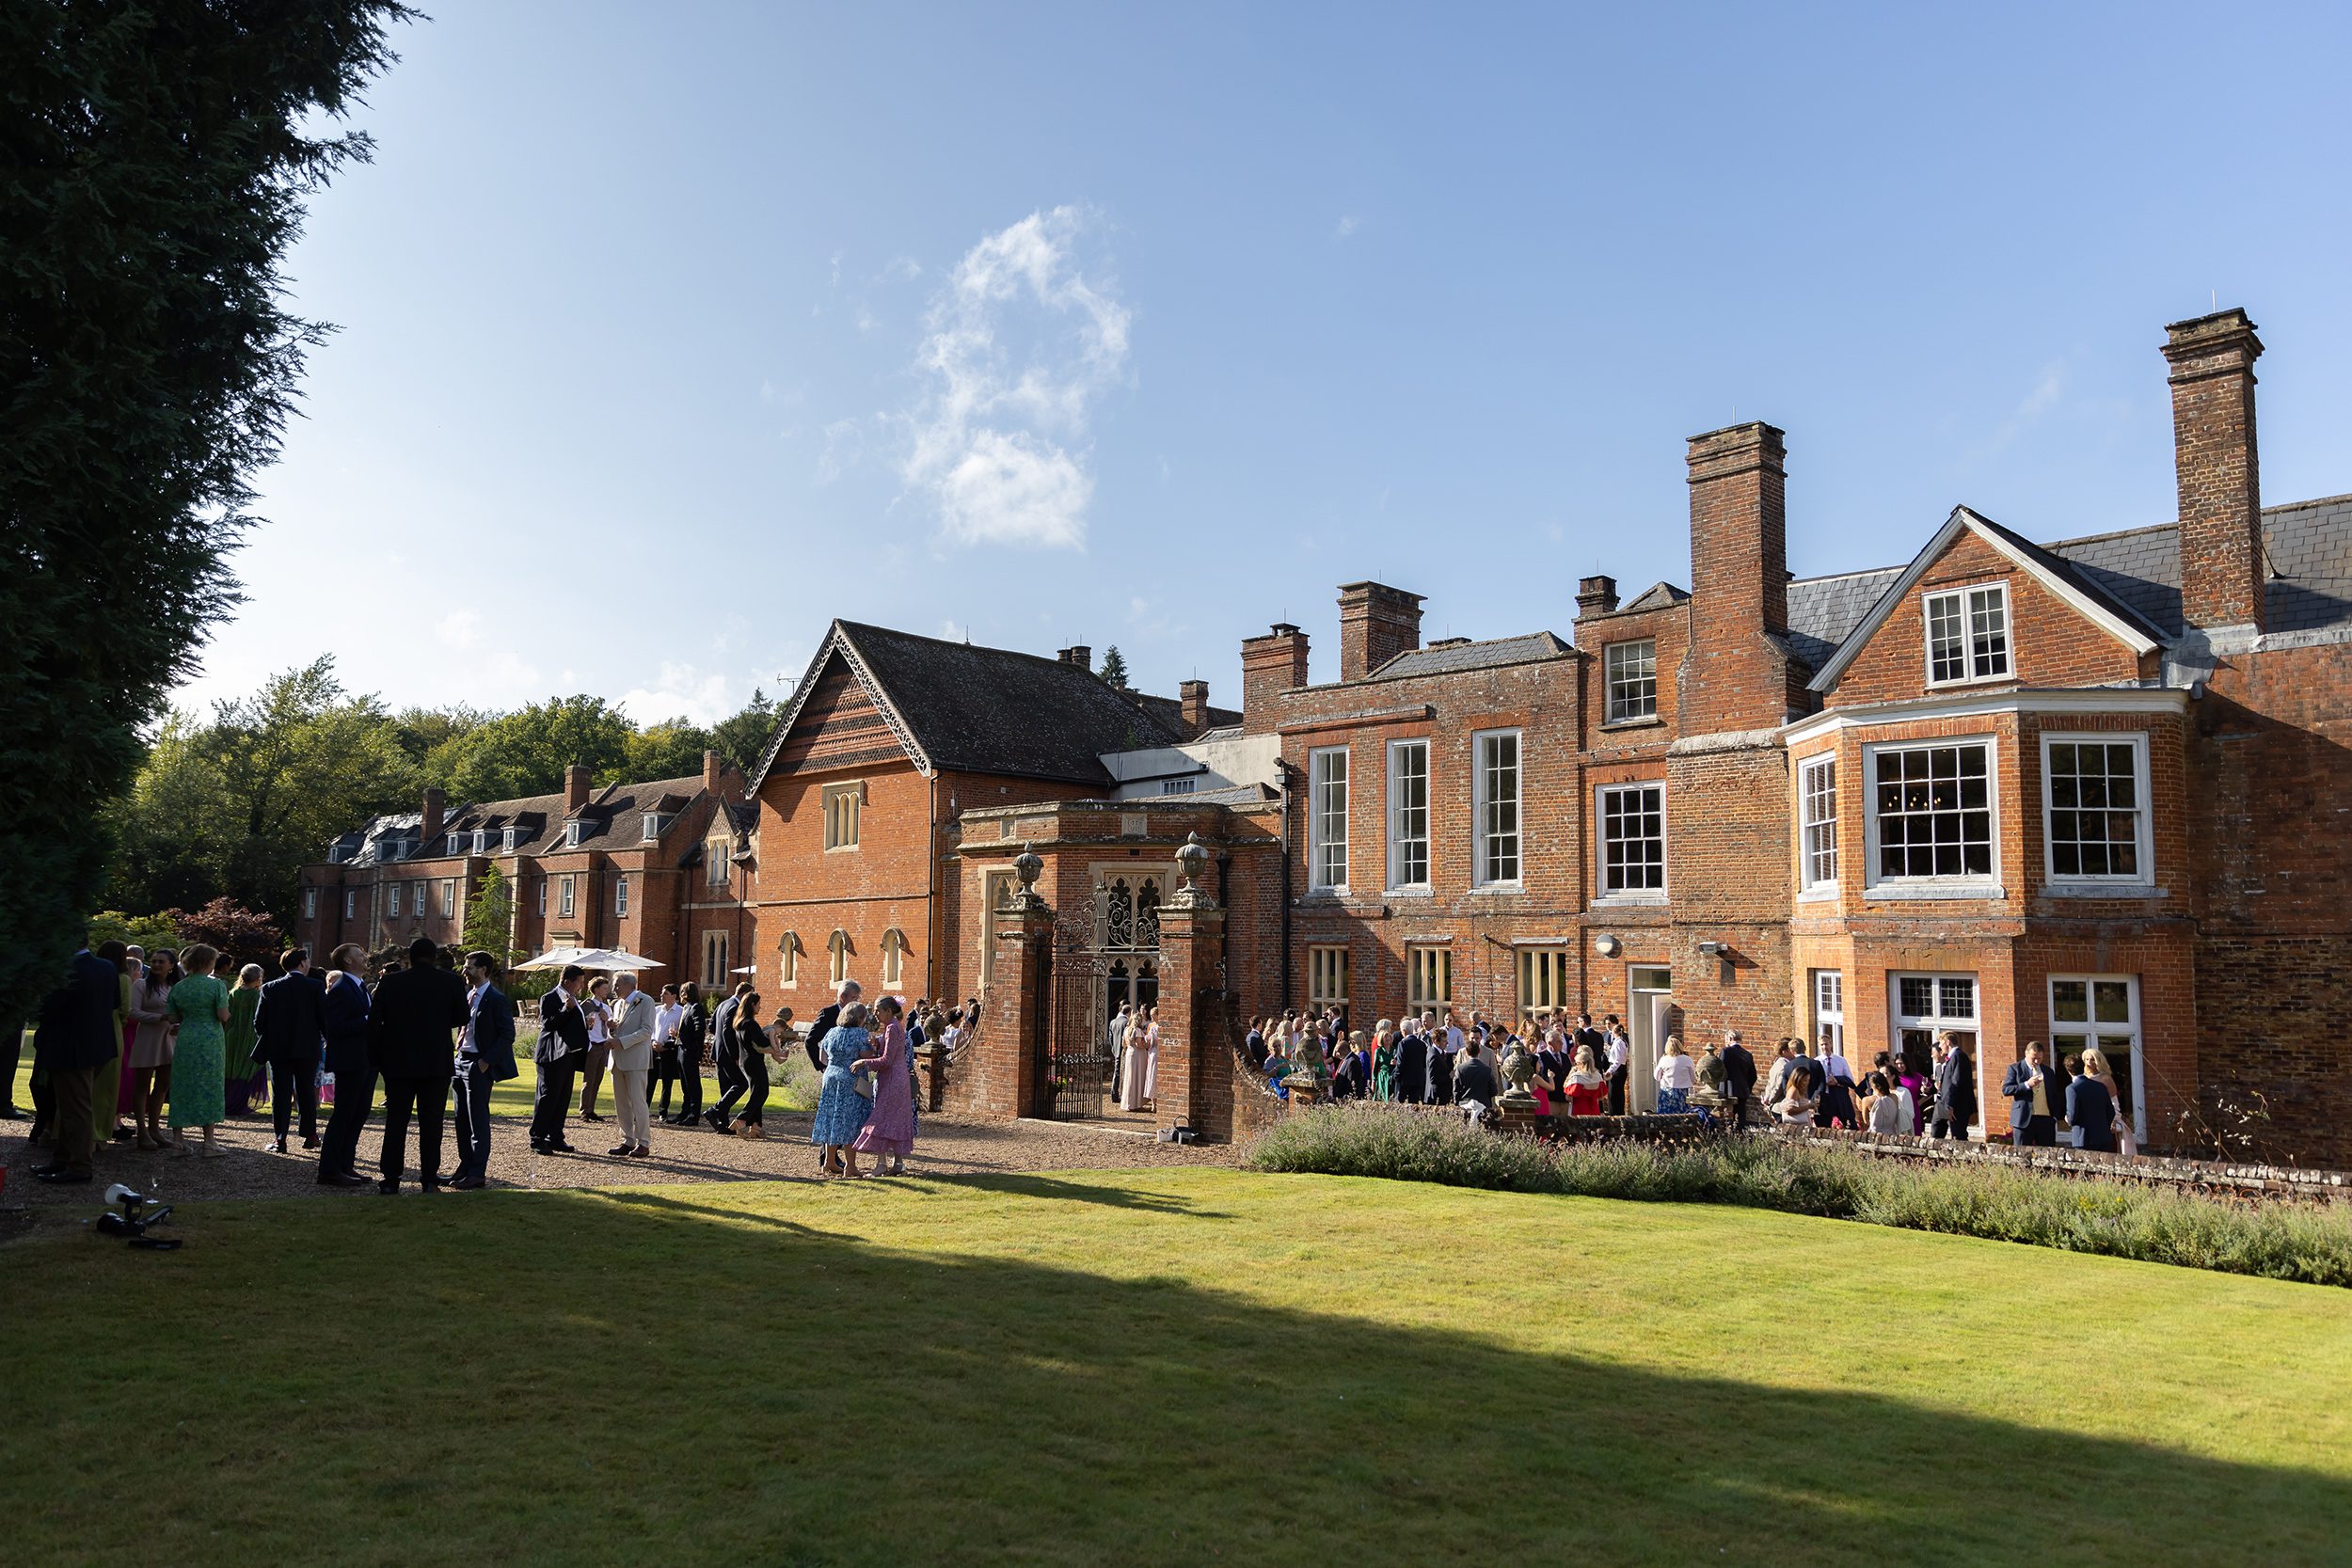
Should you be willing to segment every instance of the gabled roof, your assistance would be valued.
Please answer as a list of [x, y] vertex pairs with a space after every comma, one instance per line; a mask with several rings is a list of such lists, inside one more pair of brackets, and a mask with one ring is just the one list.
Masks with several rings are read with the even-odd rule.
[[1623, 613], [1668, 609], [1687, 602], [1691, 596], [1688, 591], [1661, 580], [1623, 605], [1616, 613]]
[[[750, 784], [755, 794], [828, 668], [838, 657], [867, 695], [914, 766], [928, 777], [943, 769], [1106, 785], [1112, 781], [1099, 759], [1102, 752], [1177, 744], [1186, 737], [1174, 703], [1113, 689], [1085, 667], [1040, 656], [926, 637], [866, 624], [835, 620], [782, 714]], [[1212, 722], [1229, 722], [1239, 716], [1212, 709]]]
[[1489, 640], [1451, 641], [1398, 653], [1362, 678], [1388, 679], [1456, 673], [1568, 657], [1573, 651], [1572, 646], [1549, 631], [1538, 632]]
[[1894, 576], [1867, 612], [1845, 636], [1810, 683], [1813, 691], [1827, 692], [1869, 640], [1957, 538], [1972, 532], [2036, 578], [2096, 626], [2139, 655], [2159, 648], [2165, 636], [2140, 614], [2072, 563], [1963, 506], [1958, 506], [1909, 564]]

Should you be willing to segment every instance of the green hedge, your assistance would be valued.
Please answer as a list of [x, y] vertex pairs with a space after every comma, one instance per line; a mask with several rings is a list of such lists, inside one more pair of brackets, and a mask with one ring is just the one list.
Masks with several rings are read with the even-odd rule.
[[1630, 1142], [1549, 1145], [1531, 1138], [1497, 1135], [1455, 1118], [1368, 1105], [1336, 1105], [1295, 1112], [1258, 1140], [1249, 1160], [1256, 1169], [1399, 1179], [1469, 1187], [1651, 1201], [1724, 1203], [2318, 1284], [2352, 1288], [2352, 1209], [2293, 1204], [2238, 1205], [2153, 1188], [1990, 1166], [1926, 1168], [1841, 1149], [1756, 1135], [1678, 1148]]

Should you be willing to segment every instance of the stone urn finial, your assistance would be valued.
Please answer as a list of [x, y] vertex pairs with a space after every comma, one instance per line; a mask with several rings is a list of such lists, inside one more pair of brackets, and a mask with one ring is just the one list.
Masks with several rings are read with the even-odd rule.
[[1176, 852], [1175, 859], [1180, 886], [1170, 903], [1179, 907], [1198, 909], [1214, 909], [1214, 898], [1200, 885], [1214, 858], [1209, 848], [1201, 843], [1199, 832], [1188, 833], [1186, 843]]
[[1013, 860], [1012, 865], [1024, 895], [1032, 895], [1043, 869], [1043, 861], [1025, 843], [1022, 852]]

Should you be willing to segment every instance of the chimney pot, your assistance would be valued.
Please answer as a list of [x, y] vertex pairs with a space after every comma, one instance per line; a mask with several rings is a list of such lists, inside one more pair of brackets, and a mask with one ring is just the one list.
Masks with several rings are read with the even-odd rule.
[[2252, 626], [2259, 633], [2266, 623], [2253, 365], [2264, 348], [2244, 309], [2233, 309], [2169, 325], [2165, 347], [2173, 410], [2184, 623], [2198, 627]]
[[1341, 680], [1360, 680], [1397, 655], [1419, 647], [1423, 596], [1370, 580], [1341, 585], [1339, 595], [1341, 628]]
[[1075, 644], [1058, 651], [1057, 657], [1060, 662], [1089, 670], [1092, 666], [1090, 645]]
[[591, 770], [586, 765], [575, 764], [566, 768], [564, 784], [565, 810], [567, 815], [578, 812], [589, 801], [591, 791]]
[[422, 791], [421, 815], [420, 840], [427, 853], [438, 853], [443, 832], [446, 800], [444, 791], [439, 786], [428, 786]]
[[1608, 575], [1597, 575], [1581, 578], [1577, 597], [1580, 617], [1613, 612], [1618, 608], [1619, 600], [1615, 579]]
[[706, 749], [703, 756], [702, 787], [704, 791], [714, 794], [718, 793], [721, 782], [726, 768], [721, 753], [716, 749]]

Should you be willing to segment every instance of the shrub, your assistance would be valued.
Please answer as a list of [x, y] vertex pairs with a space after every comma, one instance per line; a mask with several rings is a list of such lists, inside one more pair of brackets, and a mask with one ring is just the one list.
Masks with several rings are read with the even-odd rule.
[[1634, 1201], [1722, 1203], [2318, 1284], [2352, 1287], [2352, 1208], [2299, 1205], [2238, 1206], [2200, 1195], [1981, 1165], [1922, 1169], [1840, 1148], [1753, 1136], [1680, 1146], [1618, 1141], [1548, 1145], [1530, 1138], [1499, 1136], [1454, 1117], [1376, 1105], [1334, 1105], [1296, 1111], [1260, 1138], [1249, 1160], [1264, 1171], [1376, 1177], [1508, 1191], [1553, 1193]]

